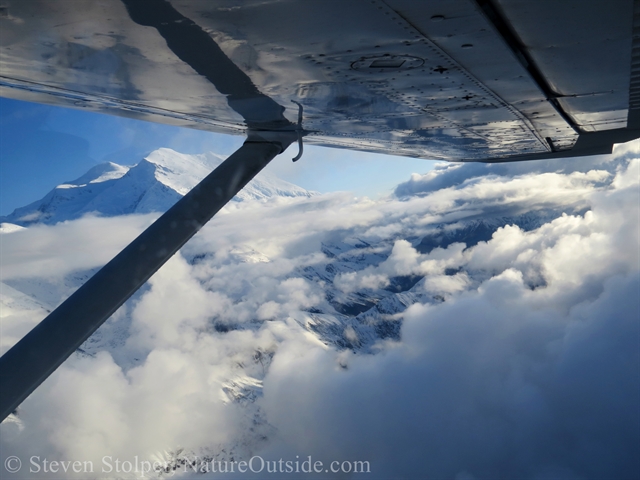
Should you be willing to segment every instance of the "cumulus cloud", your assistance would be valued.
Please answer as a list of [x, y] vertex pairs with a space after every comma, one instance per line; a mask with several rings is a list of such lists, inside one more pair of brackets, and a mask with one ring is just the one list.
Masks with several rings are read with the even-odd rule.
[[[639, 342], [640, 143], [618, 146], [612, 156], [491, 166], [471, 164], [442, 166], [399, 186], [394, 197], [376, 201], [340, 194], [229, 205], [150, 280], [147, 286], [112, 317], [85, 346], [56, 372], [20, 408], [19, 415], [1, 424], [2, 455], [93, 461], [98, 472], [103, 456], [169, 460], [191, 455], [220, 460], [278, 459], [370, 462], [371, 478], [485, 479], [490, 478], [559, 479], [636, 478], [640, 472], [636, 457], [640, 447]], [[64, 224], [3, 234], [3, 279], [8, 285], [2, 311], [13, 315], [7, 347], [43, 315], [43, 306], [28, 302], [13, 291], [33, 289], [37, 278], [60, 278], [72, 289], [79, 273], [103, 263], [150, 220], [147, 216], [104, 219], [87, 218]], [[95, 257], [72, 254], [68, 239], [80, 237]]]
[[632, 478], [637, 467], [635, 452], [638, 446], [638, 342], [637, 274], [610, 278], [599, 298], [576, 306], [568, 316], [551, 302], [534, 307], [536, 293], [529, 290], [516, 270], [508, 270], [484, 283], [482, 288], [436, 306], [415, 305], [405, 317], [402, 346], [374, 356], [351, 356], [348, 369], [337, 368], [337, 352], [288, 345], [280, 351], [265, 382], [266, 415], [278, 426], [282, 451], [304, 455], [309, 451], [324, 460], [368, 459], [378, 478], [453, 478], [466, 472], [473, 478]]
[[76, 270], [93, 268], [103, 265], [112, 258], [157, 218], [157, 213], [147, 215], [133, 215], [114, 218], [103, 218], [88, 216], [81, 221], [73, 221], [63, 222], [55, 226], [39, 225], [2, 234], [2, 254], [1, 263], [3, 279], [10, 279], [39, 276], [44, 277], [59, 277]]

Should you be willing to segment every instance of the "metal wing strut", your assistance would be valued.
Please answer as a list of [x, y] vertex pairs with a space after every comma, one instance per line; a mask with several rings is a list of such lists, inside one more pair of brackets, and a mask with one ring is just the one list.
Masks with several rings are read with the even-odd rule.
[[248, 76], [230, 60], [211, 37], [197, 24], [181, 14], [166, 0], [122, 0], [132, 21], [140, 25], [155, 28], [173, 53], [212, 85], [218, 93], [226, 95], [229, 106], [243, 118], [248, 129], [248, 138], [240, 148], [161, 217], [0, 358], [0, 422], [4, 419], [59, 366], [206, 223], [276, 156], [304, 134], [299, 123], [297, 127], [282, 114], [286, 109], [260, 91]]
[[287, 132], [280, 136], [280, 140], [266, 139], [253, 135], [231, 156], [171, 208], [0, 358], [0, 422], [4, 419], [79, 347], [90, 336], [141, 286], [258, 173], [277, 155], [283, 151], [296, 137]]

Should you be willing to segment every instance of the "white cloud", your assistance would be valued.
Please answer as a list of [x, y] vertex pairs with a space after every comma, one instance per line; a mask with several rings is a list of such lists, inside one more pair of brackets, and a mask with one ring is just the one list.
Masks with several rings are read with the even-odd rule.
[[450, 478], [462, 472], [470, 472], [477, 478], [540, 478], [548, 470], [567, 470], [556, 478], [623, 478], [633, 468], [637, 439], [638, 328], [637, 275], [611, 277], [598, 299], [577, 306], [568, 316], [549, 303], [531, 309], [536, 294], [529, 291], [516, 271], [510, 269], [484, 283], [482, 288], [436, 306], [418, 306], [410, 309], [403, 326], [403, 346], [375, 356], [351, 357], [348, 369], [339, 369], [336, 352], [309, 348], [304, 354], [297, 346], [281, 348], [265, 381], [265, 406], [268, 418], [278, 427], [282, 446], [272, 452], [305, 455], [307, 451], [322, 459], [368, 459], [379, 478]]
[[[104, 326], [95, 357], [73, 356], [22, 405], [20, 424], [5, 422], [2, 426], [2, 455], [49, 455], [58, 459], [100, 459], [102, 455], [166, 458], [181, 448], [244, 460], [258, 452], [266, 459], [308, 457], [320, 460], [369, 460], [374, 478], [560, 478], [629, 478], [638, 473], [635, 455], [640, 444], [638, 411], [640, 226], [639, 142], [617, 147], [613, 157], [489, 166], [472, 164], [442, 166], [397, 188], [404, 197], [373, 201], [340, 194], [229, 205], [149, 281], [149, 285]], [[3, 236], [3, 278], [13, 287], [33, 285], [32, 276], [58, 278], [104, 263], [149, 221], [148, 216], [106, 219], [87, 218], [51, 227], [35, 227]], [[333, 279], [332, 294], [353, 298], [362, 292], [378, 295], [398, 277], [426, 276], [401, 298], [415, 302], [404, 314], [400, 341], [381, 340], [371, 355], [325, 345], [307, 324], [313, 311], [332, 312], [336, 302], [325, 295]], [[14, 305], [9, 344], [43, 312]], [[493, 234], [469, 247], [455, 233], [482, 220], [490, 223]], [[333, 326], [352, 346], [366, 340], [363, 326], [353, 319]], [[444, 248], [422, 249], [422, 239], [435, 235], [454, 235]], [[528, 214], [542, 220], [517, 226], [509, 223]]]
[[149, 215], [134, 215], [112, 218], [101, 218], [88, 216], [81, 220], [64, 222], [54, 226], [39, 225], [2, 235], [2, 247], [1, 266], [3, 279], [9, 279], [38, 276], [45, 277], [61, 276], [76, 270], [98, 267], [106, 263], [156, 219], [157, 214]]

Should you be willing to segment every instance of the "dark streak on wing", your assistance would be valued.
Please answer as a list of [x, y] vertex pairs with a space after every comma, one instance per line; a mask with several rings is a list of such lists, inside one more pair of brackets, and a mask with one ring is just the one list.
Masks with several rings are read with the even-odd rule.
[[634, 0], [633, 9], [633, 25], [631, 71], [629, 95], [628, 128], [640, 128], [640, 0]]
[[[499, 11], [491, 2], [491, 0], [475, 0], [479, 6], [498, 31], [514, 54], [517, 59], [527, 71], [533, 80], [545, 94], [547, 100], [567, 123], [576, 133], [580, 133], [580, 130], [573, 118], [565, 112], [557, 99], [563, 97], [553, 90], [527, 50], [521, 44], [509, 25], [508, 21], [501, 15]], [[547, 137], [547, 141], [552, 151], [557, 151], [552, 142], [551, 143]]]
[[227, 96], [228, 105], [243, 117], [249, 129], [260, 130], [276, 130], [295, 126], [283, 116], [285, 108], [261, 92], [247, 75], [229, 59], [212, 38], [194, 22], [181, 14], [165, 0], [122, 0], [132, 20], [139, 25], [156, 28], [176, 56], [193, 68], [196, 72], [204, 77], [221, 93]]

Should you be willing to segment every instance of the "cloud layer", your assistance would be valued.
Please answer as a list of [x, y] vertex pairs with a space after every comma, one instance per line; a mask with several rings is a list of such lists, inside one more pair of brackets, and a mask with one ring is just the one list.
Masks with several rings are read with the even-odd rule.
[[[102, 457], [169, 459], [186, 452], [221, 459], [245, 459], [258, 454], [267, 459], [367, 460], [371, 465], [370, 478], [482, 479], [487, 478], [559, 479], [636, 478], [640, 472], [636, 454], [640, 447], [639, 266], [640, 143], [618, 146], [613, 156], [511, 165], [445, 165], [396, 187], [396, 196], [376, 202], [340, 194], [229, 205], [149, 281], [149, 285], [115, 314], [86, 348], [90, 355], [74, 355], [21, 406], [19, 418], [2, 424], [2, 458], [11, 456], [94, 461], [98, 478]], [[149, 216], [105, 219], [87, 218], [54, 226], [33, 228], [3, 235], [3, 280], [15, 289], [46, 285], [53, 305], [74, 287], [77, 271], [97, 267], [151, 220]], [[399, 340], [378, 340], [372, 354], [323, 342], [310, 326], [315, 312], [333, 312], [336, 319], [336, 299], [367, 293], [373, 299], [400, 278], [425, 278], [394, 298], [412, 304], [405, 312], [387, 318], [402, 323]], [[15, 329], [4, 349], [41, 316], [43, 307], [24, 303], [3, 304], [3, 324]], [[492, 226], [492, 236], [469, 247], [455, 233], [479, 224]], [[353, 320], [339, 327], [353, 346], [364, 327]], [[450, 238], [441, 247], [425, 248], [424, 238]], [[317, 274], [340, 261], [343, 269], [321, 279]], [[67, 284], [52, 295], [50, 285]]]

